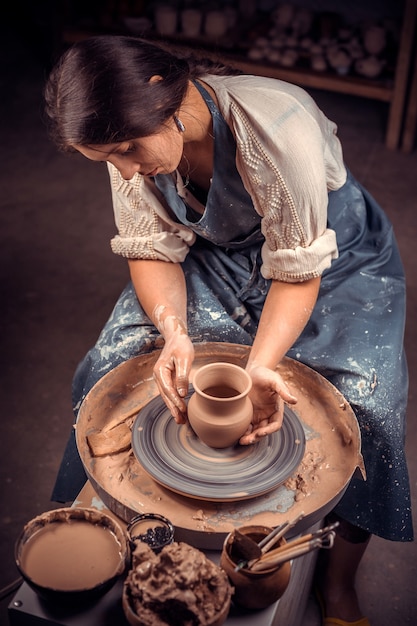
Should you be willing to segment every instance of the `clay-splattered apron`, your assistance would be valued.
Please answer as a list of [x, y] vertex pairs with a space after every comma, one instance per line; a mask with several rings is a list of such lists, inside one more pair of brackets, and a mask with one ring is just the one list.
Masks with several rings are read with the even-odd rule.
[[[373, 198], [348, 174], [347, 182], [340, 190], [329, 193], [328, 226], [336, 231], [340, 256], [323, 275], [318, 300], [308, 325], [287, 355], [310, 366], [332, 382], [351, 403], [360, 424], [367, 481], [353, 478], [336, 511], [351, 523], [387, 539], [405, 541], [413, 537], [408, 474], [404, 451], [405, 419], [408, 380], [403, 344], [405, 305], [405, 283], [402, 265], [390, 223]], [[251, 345], [270, 283], [260, 275], [262, 238], [259, 218], [236, 170], [235, 161], [236, 146], [230, 131], [210, 96], [201, 90], [212, 114], [215, 139], [215, 169], [203, 216], [194, 214], [178, 195], [174, 179], [167, 175], [157, 175], [156, 182], [178, 219], [198, 233], [197, 241], [183, 263], [187, 283], [189, 334], [193, 341], [221, 341]], [[90, 388], [107, 372], [125, 360], [162, 346], [161, 336], [140, 307], [130, 283], [120, 297], [96, 344], [80, 364], [74, 378], [73, 393], [75, 413]], [[74, 499], [85, 479], [73, 436], [67, 447], [52, 497], [55, 501], [64, 502]]]

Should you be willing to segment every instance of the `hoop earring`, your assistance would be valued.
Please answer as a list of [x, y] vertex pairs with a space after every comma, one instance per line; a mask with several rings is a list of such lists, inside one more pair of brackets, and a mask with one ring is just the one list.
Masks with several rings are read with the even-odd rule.
[[183, 133], [186, 130], [184, 125], [180, 119], [176, 116], [174, 114], [174, 121], [179, 131], [179, 132]]

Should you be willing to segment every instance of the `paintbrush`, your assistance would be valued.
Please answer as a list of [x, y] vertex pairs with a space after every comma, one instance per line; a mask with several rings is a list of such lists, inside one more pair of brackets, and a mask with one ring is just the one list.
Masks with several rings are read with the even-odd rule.
[[323, 547], [321, 538], [316, 538], [309, 541], [306, 541], [296, 546], [283, 551], [275, 556], [261, 557], [250, 569], [255, 572], [259, 572], [276, 567], [286, 561], [301, 557], [315, 549]]
[[288, 521], [273, 531], [263, 540], [259, 544], [262, 554], [264, 554], [267, 552], [292, 528], [300, 521], [302, 520], [305, 515], [303, 511], [298, 517], [291, 521]]
[[[333, 544], [335, 534], [333, 530], [339, 526], [339, 521], [333, 524], [306, 535], [301, 536], [288, 543], [282, 545], [274, 550], [268, 552], [258, 558], [254, 559], [247, 564], [248, 569], [254, 569], [255, 564], [279, 557], [286, 555], [292, 550], [294, 550], [300, 546], [304, 548], [304, 544], [311, 545], [312, 541], [319, 539], [321, 543], [320, 547], [330, 548]], [[284, 560], [290, 560], [288, 557]], [[327, 539], [328, 544], [325, 543]]]
[[288, 543], [284, 544], [275, 550], [270, 552], [268, 552], [267, 556], [278, 553], [279, 551], [284, 550], [291, 546], [294, 547], [307, 541], [317, 538], [322, 538], [323, 541], [327, 537], [339, 526], [339, 522], [335, 522], [334, 524], [328, 526], [313, 532], [306, 535], [302, 535]]

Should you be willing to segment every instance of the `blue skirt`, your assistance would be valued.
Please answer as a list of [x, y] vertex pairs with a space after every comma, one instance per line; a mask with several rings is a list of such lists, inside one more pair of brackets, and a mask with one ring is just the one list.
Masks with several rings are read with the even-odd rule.
[[[287, 355], [314, 369], [334, 384], [350, 403], [359, 422], [367, 480], [352, 478], [345, 494], [335, 510], [340, 516], [356, 526], [389, 540], [408, 541], [413, 539], [409, 481], [404, 448], [408, 383], [407, 368], [403, 344], [405, 316], [405, 281], [403, 268], [391, 224], [377, 203], [349, 174], [346, 184], [339, 190], [329, 193], [328, 226], [337, 233], [339, 257], [323, 275], [318, 300], [308, 324]], [[244, 252], [215, 246], [199, 238], [183, 263], [187, 283], [189, 333], [193, 342], [220, 341], [251, 345], [269, 286], [260, 273], [261, 260], [259, 243]], [[102, 376], [125, 360], [162, 347], [162, 338], [138, 303], [133, 287], [130, 283], [122, 293], [97, 342], [77, 368], [73, 385], [73, 401], [76, 414], [86, 394]], [[72, 434], [65, 453], [52, 496], [56, 502], [66, 502], [74, 499], [86, 479]]]

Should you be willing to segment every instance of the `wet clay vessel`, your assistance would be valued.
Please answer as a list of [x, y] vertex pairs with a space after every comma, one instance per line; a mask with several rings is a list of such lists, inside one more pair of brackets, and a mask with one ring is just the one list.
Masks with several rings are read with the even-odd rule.
[[193, 382], [194, 391], [188, 403], [188, 419], [192, 428], [199, 438], [210, 447], [217, 448], [225, 448], [235, 445], [247, 429], [252, 420], [253, 410], [252, 404], [248, 396], [252, 386], [251, 378], [247, 372], [240, 366], [225, 362], [215, 362], [203, 366], [195, 372]]

